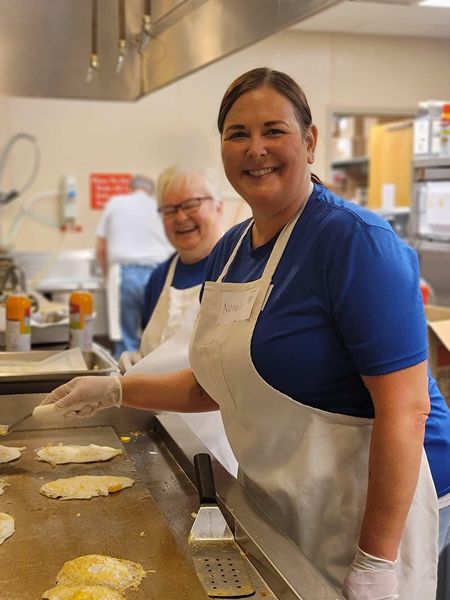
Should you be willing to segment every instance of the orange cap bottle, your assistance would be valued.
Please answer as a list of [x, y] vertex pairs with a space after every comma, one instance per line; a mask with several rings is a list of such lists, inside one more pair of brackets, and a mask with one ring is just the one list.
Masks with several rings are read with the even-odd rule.
[[93, 301], [92, 296], [88, 291], [82, 290], [76, 290], [70, 295], [69, 302], [69, 310], [70, 314], [69, 319], [70, 348], [79, 347], [83, 350], [88, 350], [92, 348], [93, 336]]
[[29, 351], [31, 348], [31, 326], [30, 322], [31, 314], [31, 303], [27, 295], [19, 293], [9, 295], [6, 301], [6, 317], [5, 340], [5, 347], [6, 351]]
[[443, 104], [440, 126], [440, 155], [444, 157], [450, 157], [450, 103]]

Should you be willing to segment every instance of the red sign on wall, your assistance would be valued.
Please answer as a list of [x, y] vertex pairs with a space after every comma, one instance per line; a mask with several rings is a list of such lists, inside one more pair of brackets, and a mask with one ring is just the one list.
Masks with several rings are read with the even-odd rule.
[[91, 208], [95, 210], [102, 210], [109, 200], [111, 196], [129, 193], [129, 183], [132, 175], [128, 173], [92, 173], [90, 176], [90, 188]]

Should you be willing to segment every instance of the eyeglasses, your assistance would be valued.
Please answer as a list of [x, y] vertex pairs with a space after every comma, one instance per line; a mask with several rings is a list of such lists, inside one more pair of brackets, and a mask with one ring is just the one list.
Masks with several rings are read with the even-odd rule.
[[196, 212], [199, 208], [202, 202], [208, 200], [214, 199], [210, 196], [205, 196], [203, 197], [197, 197], [189, 198], [180, 203], [172, 205], [162, 206], [158, 208], [158, 212], [162, 215], [163, 218], [169, 219], [174, 218], [177, 213], [180, 209], [185, 213], [189, 215]]

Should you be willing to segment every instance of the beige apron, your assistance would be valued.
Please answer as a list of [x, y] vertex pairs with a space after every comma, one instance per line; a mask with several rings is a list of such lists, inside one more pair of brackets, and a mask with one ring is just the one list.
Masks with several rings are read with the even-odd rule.
[[[140, 350], [145, 357], [128, 370], [125, 375], [140, 373], [161, 373], [175, 371], [189, 367], [188, 351], [190, 338], [195, 320], [200, 306], [199, 301], [200, 285], [183, 290], [177, 289], [171, 286], [179, 256], [175, 256], [170, 265], [164, 286], [150, 320], [145, 329], [142, 337]], [[205, 413], [179, 413], [181, 417], [196, 435], [231, 474], [236, 475], [238, 467], [237, 462], [229, 445], [219, 410]]]
[[[239, 476], [246, 488], [284, 532], [295, 542], [309, 559], [332, 584], [341, 589], [358, 541], [367, 492], [369, 450], [373, 420], [326, 412], [299, 403], [275, 389], [263, 380], [253, 365], [250, 350], [253, 331], [258, 317], [271, 290], [271, 279], [297, 220], [298, 214], [280, 233], [261, 278], [251, 283], [227, 283], [222, 281], [244, 237], [244, 233], [216, 282], [206, 282], [199, 317], [191, 340], [190, 361], [196, 378], [209, 395], [219, 403], [227, 435], [240, 467]], [[400, 600], [433, 600], [436, 592], [438, 510], [436, 494], [426, 458], [424, 453], [416, 492], [409, 514], [399, 556]]]
[[152, 352], [177, 332], [184, 320], [192, 326], [198, 313], [199, 307], [199, 303], [198, 299], [201, 287], [200, 285], [185, 289], [177, 289], [171, 286], [174, 276], [176, 267], [179, 258], [176, 254], [171, 261], [163, 289], [150, 319], [141, 337], [140, 351], [143, 356], [145, 356]]

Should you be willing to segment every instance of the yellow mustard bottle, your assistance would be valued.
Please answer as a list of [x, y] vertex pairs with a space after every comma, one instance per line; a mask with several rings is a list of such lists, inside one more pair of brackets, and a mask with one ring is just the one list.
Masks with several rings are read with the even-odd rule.
[[30, 351], [31, 347], [31, 325], [30, 321], [31, 315], [31, 302], [27, 295], [20, 293], [16, 293], [8, 296], [5, 307], [6, 311], [5, 344], [5, 349], [10, 352], [23, 351]]
[[69, 300], [69, 344], [71, 348], [79, 347], [83, 350], [91, 350], [93, 341], [93, 299], [91, 293], [85, 290], [78, 290], [71, 293]]

